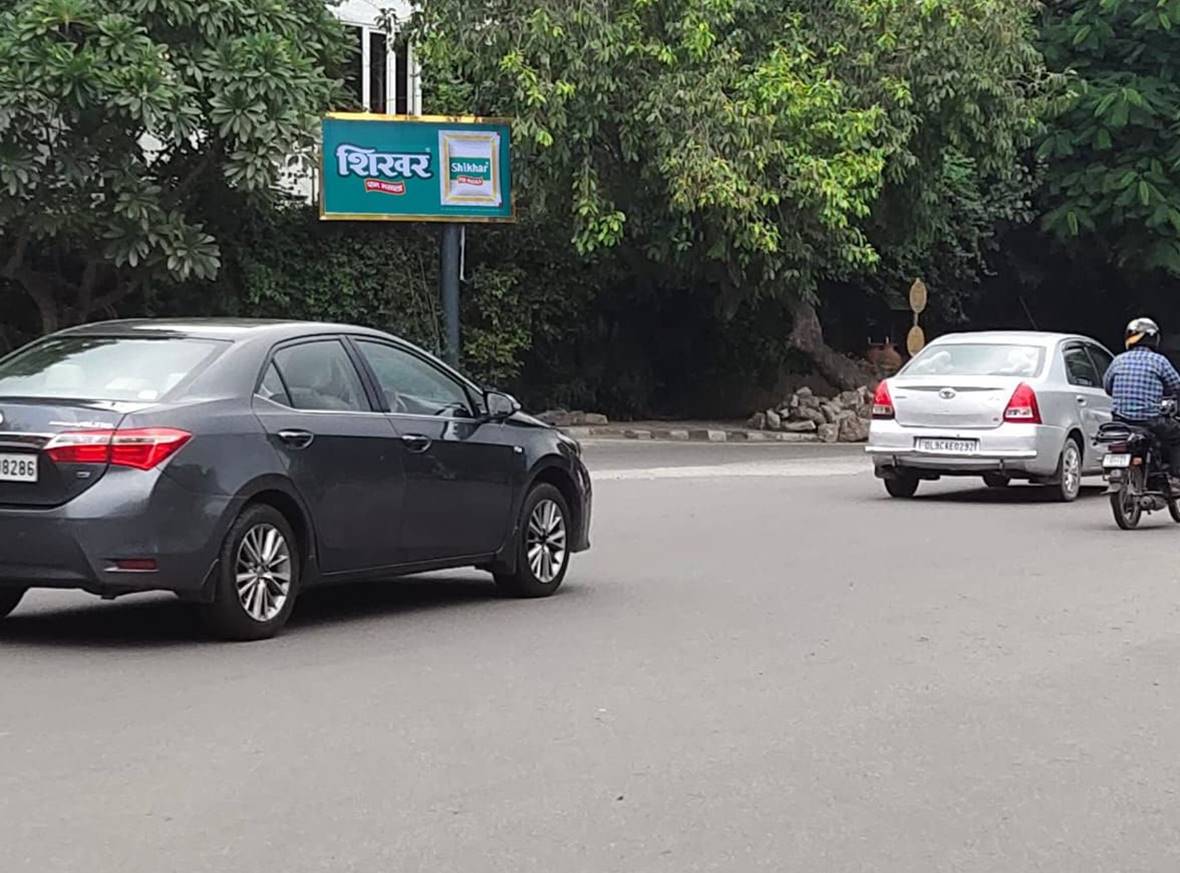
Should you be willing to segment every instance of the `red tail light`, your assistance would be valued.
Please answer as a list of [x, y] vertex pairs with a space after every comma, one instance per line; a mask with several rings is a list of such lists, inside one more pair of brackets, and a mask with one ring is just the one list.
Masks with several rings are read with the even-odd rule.
[[55, 436], [45, 446], [46, 454], [56, 462], [87, 464], [104, 464], [109, 462], [110, 452], [110, 442], [114, 431], [80, 431], [78, 432], [66, 432]]
[[1021, 383], [1016, 389], [1004, 412], [1004, 420], [1008, 422], [1035, 424], [1041, 424], [1042, 422], [1036, 395], [1032, 388], [1025, 383]]
[[111, 442], [111, 461], [113, 465], [148, 470], [158, 466], [182, 448], [193, 437], [190, 433], [176, 429], [162, 428], [146, 428], [116, 432]]
[[872, 411], [872, 417], [875, 419], [894, 419], [895, 413], [892, 399], [886, 382], [882, 381], [877, 386], [873, 402]]
[[108, 464], [142, 470], [149, 470], [161, 464], [186, 444], [193, 437], [189, 432], [168, 428], [143, 428], [139, 429], [65, 432], [54, 436], [45, 447], [46, 454], [57, 463]]

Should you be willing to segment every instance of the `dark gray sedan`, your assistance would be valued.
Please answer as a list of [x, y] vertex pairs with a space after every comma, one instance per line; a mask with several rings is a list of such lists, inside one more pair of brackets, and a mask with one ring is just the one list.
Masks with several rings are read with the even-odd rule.
[[211, 630], [230, 639], [265, 639], [283, 627], [302, 588], [363, 577], [472, 566], [488, 570], [505, 590], [523, 597], [549, 596], [562, 584], [572, 554], [589, 548], [591, 485], [577, 442], [521, 412], [512, 397], [479, 388], [425, 352], [386, 334], [347, 325], [220, 320], [183, 322], [129, 321], [91, 325], [54, 334], [0, 360], [0, 618], [13, 611], [28, 588], [78, 588], [107, 598], [162, 589], [201, 605]]

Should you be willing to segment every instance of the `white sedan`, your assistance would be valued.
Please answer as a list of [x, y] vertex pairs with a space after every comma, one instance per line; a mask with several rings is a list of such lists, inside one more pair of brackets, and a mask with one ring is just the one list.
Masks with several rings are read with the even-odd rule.
[[875, 395], [868, 449], [877, 474], [892, 497], [912, 498], [922, 480], [935, 480], [943, 476], [981, 476], [989, 487], [1005, 487], [1014, 479], [1050, 486], [1061, 500], [1072, 501], [1079, 495], [1082, 476], [1101, 473], [1102, 452], [1093, 445], [1099, 425], [1111, 419], [1111, 403], [1103, 388], [1103, 378], [1114, 357], [1101, 343], [1083, 336], [1034, 332], [981, 332], [946, 335], [931, 343], [894, 377], [881, 383]]

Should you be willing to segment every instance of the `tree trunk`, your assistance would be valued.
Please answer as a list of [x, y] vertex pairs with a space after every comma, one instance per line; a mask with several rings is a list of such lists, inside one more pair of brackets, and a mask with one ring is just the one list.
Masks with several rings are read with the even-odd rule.
[[789, 339], [792, 346], [811, 358], [818, 372], [834, 387], [840, 390], [852, 390], [877, 381], [867, 363], [860, 363], [836, 351], [825, 343], [818, 313], [812, 304], [802, 300], [793, 300], [790, 306], [794, 324]]
[[22, 282], [22, 285], [32, 299], [36, 306], [40, 317], [42, 335], [46, 335], [57, 331], [61, 326], [61, 318], [58, 306], [51, 288], [37, 280]]
[[36, 306], [41, 324], [41, 329], [43, 334], [55, 331], [60, 327], [60, 311], [54, 294], [53, 277], [33, 269], [26, 261], [31, 239], [29, 234], [25, 233], [18, 238], [3, 267], [0, 271], [0, 279], [7, 279], [22, 288]]
[[28, 268], [5, 272], [0, 277], [9, 279], [28, 296], [35, 306], [39, 317], [41, 336], [56, 331], [62, 326], [62, 314], [55, 295], [51, 279]]

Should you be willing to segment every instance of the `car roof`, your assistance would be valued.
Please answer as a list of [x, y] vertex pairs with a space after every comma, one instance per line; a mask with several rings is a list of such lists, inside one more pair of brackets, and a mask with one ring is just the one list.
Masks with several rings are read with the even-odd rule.
[[989, 343], [1009, 345], [1031, 345], [1050, 349], [1065, 340], [1080, 340], [1102, 345], [1098, 340], [1078, 334], [1032, 331], [979, 331], [948, 334], [931, 341], [930, 345], [977, 343]]
[[115, 320], [88, 324], [62, 331], [60, 335], [118, 337], [179, 337], [231, 341], [262, 339], [277, 341], [315, 334], [345, 333], [387, 338], [389, 335], [377, 330], [350, 325], [308, 321], [224, 318], [199, 318], [195, 319], [149, 319]]

